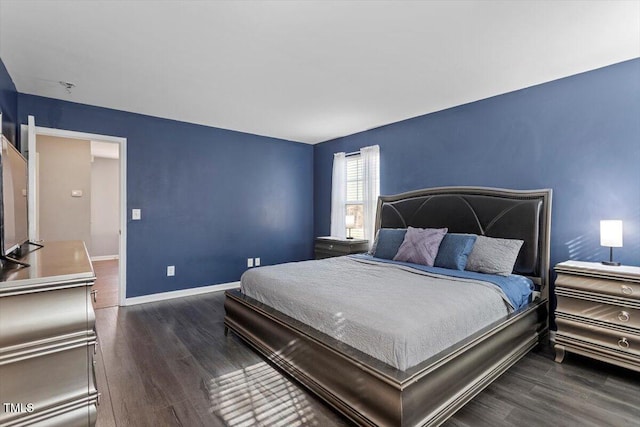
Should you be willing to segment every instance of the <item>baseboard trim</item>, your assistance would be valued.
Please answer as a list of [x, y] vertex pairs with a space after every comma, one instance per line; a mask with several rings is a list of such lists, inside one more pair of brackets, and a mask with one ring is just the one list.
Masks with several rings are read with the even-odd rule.
[[115, 260], [119, 259], [119, 255], [115, 254], [117, 255], [96, 256], [90, 257], [91, 261], [93, 262], [98, 261]]
[[141, 304], [160, 301], [177, 298], [196, 295], [213, 292], [217, 292], [232, 289], [236, 289], [240, 287], [240, 281], [232, 282], [214, 285], [192, 288], [166, 292], [147, 295], [137, 297], [127, 298], [125, 300], [125, 306]]

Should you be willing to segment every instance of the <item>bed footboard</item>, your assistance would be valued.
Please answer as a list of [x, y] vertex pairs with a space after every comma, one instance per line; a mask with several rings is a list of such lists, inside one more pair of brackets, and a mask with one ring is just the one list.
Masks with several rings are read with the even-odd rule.
[[224, 324], [261, 354], [341, 413], [359, 425], [387, 425], [394, 426], [439, 425], [533, 348], [547, 331], [547, 311], [545, 302], [537, 303], [491, 326], [407, 371], [400, 371], [376, 361], [354, 349], [347, 352], [340, 350], [340, 343], [236, 291], [227, 291], [225, 303], [226, 314]]

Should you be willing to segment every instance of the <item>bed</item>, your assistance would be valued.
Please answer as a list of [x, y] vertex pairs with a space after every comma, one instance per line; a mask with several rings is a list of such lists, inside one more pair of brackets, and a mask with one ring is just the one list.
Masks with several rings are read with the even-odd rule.
[[[251, 283], [243, 277], [243, 291], [226, 291], [225, 308], [225, 335], [230, 329], [261, 354], [341, 413], [359, 425], [411, 426], [440, 424], [533, 348], [548, 332], [549, 256], [551, 189], [525, 191], [477, 187], [438, 187], [378, 198], [376, 229], [427, 228], [448, 228], [449, 232], [475, 234], [498, 238], [518, 239], [524, 242], [515, 263], [514, 274], [527, 277], [535, 287], [531, 299], [486, 321], [478, 331], [431, 349], [425, 360], [413, 350], [426, 342], [437, 341], [438, 336], [420, 337], [420, 328], [414, 328], [412, 341], [408, 340], [388, 354], [376, 354], [365, 344], [348, 340], [343, 332], [355, 328], [343, 314], [361, 294], [361, 312], [372, 305], [370, 297], [380, 288], [359, 289], [354, 274], [340, 274], [341, 280], [318, 276], [317, 282], [309, 281], [310, 302], [287, 298], [296, 291], [277, 292], [280, 276], [268, 287], [268, 275], [252, 276], [254, 282], [266, 282], [262, 294], [275, 294], [273, 301], [261, 297], [259, 283]], [[320, 302], [333, 288], [323, 289], [322, 284], [335, 281], [353, 293], [336, 312], [340, 318], [323, 324], [312, 316], [307, 319], [305, 304], [313, 304], [314, 299]], [[394, 307], [391, 311], [414, 313], [412, 298], [431, 298], [410, 287], [412, 280], [393, 275], [388, 278], [398, 296], [409, 295], [408, 301], [388, 297], [376, 310], [388, 305]], [[367, 265], [363, 269], [383, 269], [381, 260], [355, 256], [301, 263], [294, 268], [315, 269], [322, 265], [325, 271], [353, 270], [352, 262]], [[383, 325], [377, 339], [381, 343], [395, 340], [386, 336]], [[395, 319], [385, 317], [384, 325]], [[390, 315], [381, 311], [380, 318]], [[399, 324], [410, 330], [406, 322]], [[438, 327], [424, 328], [427, 332]], [[388, 329], [400, 328], [392, 325]]]

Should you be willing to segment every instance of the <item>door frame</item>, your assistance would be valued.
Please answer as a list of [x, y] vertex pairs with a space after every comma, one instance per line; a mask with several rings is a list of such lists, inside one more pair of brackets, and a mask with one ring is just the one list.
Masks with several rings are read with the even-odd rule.
[[[119, 285], [118, 306], [126, 306], [126, 275], [127, 209], [127, 196], [126, 192], [127, 186], [127, 138], [67, 130], [35, 126], [35, 120], [34, 116], [29, 116], [28, 125], [21, 125], [21, 142], [27, 141], [27, 144], [21, 143], [22, 152], [29, 161], [29, 194], [33, 195], [29, 205], [29, 218], [36, 218], [37, 212], [36, 200], [37, 196], [35, 185], [35, 162], [33, 168], [33, 178], [32, 174], [32, 163], [27, 155], [30, 149], [35, 150], [35, 137], [33, 142], [29, 141], [29, 134], [55, 137], [99, 141], [119, 144], [119, 167], [120, 183], [119, 194], [120, 215], [119, 222], [120, 226], [119, 247]], [[38, 238], [35, 221], [29, 221], [29, 239], [34, 241]], [[29, 146], [33, 143], [33, 147]]]

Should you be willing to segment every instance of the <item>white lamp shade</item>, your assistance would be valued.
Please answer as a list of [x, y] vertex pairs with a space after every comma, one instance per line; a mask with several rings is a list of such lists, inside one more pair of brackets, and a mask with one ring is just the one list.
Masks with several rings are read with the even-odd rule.
[[346, 215], [345, 220], [346, 229], [347, 228], [353, 228], [355, 225], [355, 216], [353, 215]]
[[601, 246], [612, 247], [623, 247], [623, 222], [620, 220], [600, 220], [600, 242]]

